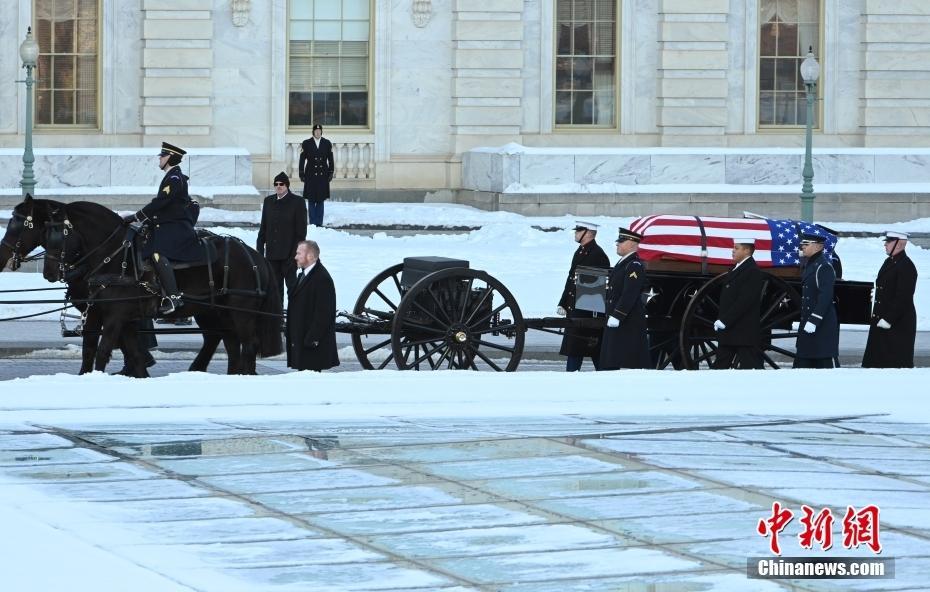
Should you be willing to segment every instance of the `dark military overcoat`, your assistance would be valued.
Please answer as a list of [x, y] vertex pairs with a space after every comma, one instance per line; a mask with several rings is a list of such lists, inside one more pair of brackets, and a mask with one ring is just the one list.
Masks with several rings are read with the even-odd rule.
[[303, 197], [309, 201], [318, 202], [326, 200], [330, 197], [330, 189], [329, 185], [334, 173], [334, 160], [331, 142], [325, 138], [320, 138], [320, 144], [318, 149], [312, 137], [303, 141], [301, 147], [301, 153], [299, 157], [299, 178], [304, 182]]
[[744, 346], [756, 346], [760, 344], [760, 319], [761, 295], [763, 284], [763, 274], [753, 257], [749, 257], [735, 268], [725, 274], [719, 302], [719, 318], [727, 328], [717, 332], [718, 341], [721, 345]]
[[599, 370], [613, 370], [623, 368], [647, 368], [651, 366], [648, 342], [645, 306], [642, 294], [646, 285], [645, 267], [635, 252], [617, 263], [612, 269], [608, 278], [608, 287], [607, 314], [620, 319], [620, 326], [615, 328], [605, 327], [602, 336]]
[[203, 250], [200, 246], [192, 221], [197, 218], [192, 212], [193, 204], [188, 192], [188, 177], [182, 173], [179, 166], [172, 166], [166, 173], [160, 185], [156, 197], [136, 214], [137, 219], [150, 225], [151, 234], [143, 249], [143, 257], [148, 258], [154, 253], [158, 253], [172, 261], [194, 261], [203, 257]]
[[[896, 255], [886, 258], [878, 274], [875, 284], [874, 304], [867, 344], [862, 363], [862, 367], [885, 368], [912, 368], [914, 364], [914, 349], [916, 334], [916, 311], [914, 303], [914, 296], [918, 274], [915, 265], [903, 250]], [[891, 325], [890, 329], [879, 328], [876, 324], [881, 318]]]
[[[799, 322], [799, 333], [796, 344], [796, 354], [798, 358], [815, 359], [836, 358], [838, 354], [839, 326], [836, 308], [834, 301], [835, 270], [830, 260], [824, 257], [824, 252], [820, 251], [809, 259], [802, 272], [802, 284], [801, 307]], [[806, 333], [803, 329], [805, 322], [811, 322], [817, 327], [814, 333]]]
[[[603, 249], [593, 240], [584, 245], [579, 245], [573, 256], [567, 279], [558, 304], [567, 311], [567, 318], [592, 318], [594, 313], [587, 311], [575, 309], [575, 272], [578, 265], [606, 269], [610, 267], [609, 259]], [[600, 339], [602, 331], [598, 329], [586, 329], [566, 328], [560, 350], [560, 355], [573, 356], [598, 357], [600, 350]]]

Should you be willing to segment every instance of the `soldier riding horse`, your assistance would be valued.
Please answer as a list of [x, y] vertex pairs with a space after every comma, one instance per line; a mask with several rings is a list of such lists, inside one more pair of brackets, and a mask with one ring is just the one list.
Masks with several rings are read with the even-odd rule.
[[[67, 280], [72, 299], [75, 295], [72, 285], [88, 295], [89, 309], [100, 315], [103, 332], [94, 360], [96, 370], [103, 370], [108, 362], [112, 348], [119, 340], [128, 351], [127, 366], [133, 376], [148, 376], [134, 338], [133, 320], [155, 316], [162, 294], [151, 268], [142, 264], [137, 245], [127, 238], [126, 227], [118, 215], [103, 206], [88, 202], [63, 203], [29, 197], [16, 207], [0, 248], [0, 269], [11, 259], [14, 266], [40, 243], [48, 249], [44, 274], [50, 281]], [[204, 345], [190, 370], [205, 370], [222, 335], [229, 357], [229, 373], [255, 374], [255, 356], [272, 356], [283, 352], [280, 331], [282, 305], [277, 290], [271, 289], [271, 271], [266, 261], [254, 251], [236, 239], [212, 236], [203, 242], [211, 256], [181, 266], [177, 273], [179, 286], [186, 296], [182, 314], [194, 316], [201, 328], [210, 331], [204, 334]]]

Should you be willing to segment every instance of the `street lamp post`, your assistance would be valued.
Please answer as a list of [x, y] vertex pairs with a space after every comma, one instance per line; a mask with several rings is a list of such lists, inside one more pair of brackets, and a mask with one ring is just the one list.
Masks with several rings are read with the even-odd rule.
[[26, 86], [26, 118], [25, 145], [23, 159], [23, 173], [21, 184], [23, 196], [34, 194], [36, 182], [33, 169], [35, 159], [32, 146], [33, 106], [33, 98], [32, 87], [34, 83], [33, 71], [36, 67], [39, 49], [29, 26], [26, 37], [20, 47], [20, 55], [23, 65], [27, 72], [26, 79], [18, 82], [24, 82]]
[[806, 114], [806, 142], [805, 159], [802, 173], [803, 181], [801, 196], [801, 219], [808, 222], [813, 222], [813, 208], [815, 196], [812, 182], [814, 174], [812, 163], [812, 128], [814, 113], [814, 105], [816, 93], [816, 87], [820, 72], [820, 66], [815, 58], [811, 47], [806, 57], [800, 65], [800, 71], [806, 90], [807, 109]]

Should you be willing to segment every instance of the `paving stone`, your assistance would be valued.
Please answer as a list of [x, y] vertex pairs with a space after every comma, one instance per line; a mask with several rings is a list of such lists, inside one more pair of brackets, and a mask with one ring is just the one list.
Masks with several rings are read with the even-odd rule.
[[[224, 491], [245, 494], [255, 494], [279, 492], [291, 492], [354, 487], [371, 487], [400, 484], [401, 480], [391, 476], [383, 476], [364, 471], [352, 469], [321, 469], [308, 471], [294, 472], [259, 473], [253, 474], [203, 477], [199, 481]], [[410, 473], [401, 468], [386, 468], [386, 472], [395, 473], [397, 477], [403, 477], [402, 473]]]
[[252, 495], [252, 499], [270, 508], [291, 514], [329, 513], [351, 511], [363, 508], [368, 510], [401, 509], [433, 506], [484, 503], [491, 501], [490, 496], [468, 488], [448, 483], [434, 483], [429, 485], [407, 486], [362, 487], [347, 489], [328, 489], [320, 491], [301, 491], [282, 493]]
[[129, 523], [117, 525], [95, 524], [93, 528], [84, 529], [84, 536], [102, 545], [114, 546], [148, 544], [155, 542], [166, 544], [205, 544], [229, 542], [269, 541], [308, 538], [325, 538], [322, 532], [296, 525], [292, 522], [278, 517], [247, 517], [245, 518], [223, 518], [161, 522]]
[[766, 457], [787, 456], [784, 452], [773, 451], [760, 445], [754, 445], [723, 441], [705, 442], [626, 438], [613, 437], [599, 440], [584, 440], [584, 444], [590, 449], [608, 452], [615, 452], [640, 455], [657, 453], [662, 454], [697, 455], [734, 456]]
[[446, 444], [442, 445], [432, 444], [424, 446], [412, 446], [366, 449], [364, 453], [380, 460], [402, 462], [435, 462], [473, 461], [483, 459], [498, 459], [557, 456], [562, 455], [574, 455], [578, 453], [577, 447], [557, 442], [535, 438], [497, 440]]
[[[360, 592], [402, 589], [412, 589], [433, 590], [454, 589], [454, 581], [426, 570], [418, 569], [387, 562], [376, 563], [325, 565], [311, 565], [292, 567], [276, 567], [227, 570], [228, 576], [245, 585], [244, 589], [281, 592], [304, 592], [319, 590], [337, 590], [349, 592]], [[190, 570], [184, 572], [184, 583], [200, 589], [215, 589], [216, 572], [207, 570]]]
[[74, 446], [69, 440], [56, 435], [45, 433], [34, 433], [31, 434], [0, 435], [0, 451], [24, 450], [60, 448], [69, 448]]
[[96, 451], [83, 448], [55, 448], [44, 450], [0, 450], [0, 467], [15, 467], [83, 463], [96, 463], [110, 461], [117, 461], [116, 457], [103, 454]]
[[98, 482], [29, 484], [29, 487], [54, 497], [59, 498], [83, 501], [113, 501], [202, 497], [210, 494], [209, 490], [192, 486], [178, 480], [152, 478], [152, 479]]
[[487, 479], [585, 473], [610, 472], [625, 468], [621, 461], [609, 462], [578, 455], [541, 457], [518, 459], [499, 459], [483, 461], [464, 461], [452, 463], [443, 463], [425, 464], [420, 467], [423, 471], [448, 478], [461, 479]]
[[697, 514], [731, 512], [735, 512], [762, 508], [751, 503], [719, 494], [706, 493], [702, 491], [662, 493], [639, 495], [610, 496], [548, 500], [536, 503], [539, 507], [580, 520], [597, 520], [670, 515], [688, 516]]
[[789, 472], [800, 471], [815, 471], [828, 474], [833, 473], [848, 473], [854, 470], [842, 466], [825, 462], [785, 455], [760, 457], [731, 455], [721, 456], [708, 455], [704, 456], [675, 454], [642, 454], [637, 456], [637, 460], [645, 464], [672, 469], [691, 470], [719, 469], [724, 470], [738, 470], [753, 469], [763, 466], [767, 468]]
[[132, 480], [156, 478], [160, 476], [157, 472], [124, 462], [112, 461], [113, 462], [46, 465], [39, 465], [23, 467], [3, 467], [0, 471], [0, 483], [7, 482], [17, 482], [23, 480], [38, 482], [112, 481], [119, 480]]
[[922, 491], [930, 493], [926, 487], [910, 483], [897, 479], [867, 474], [839, 473], [831, 474], [829, 480], [820, 479], [822, 473], [802, 471], [776, 471], [766, 469], [756, 470], [708, 470], [702, 469], [694, 472], [708, 478], [733, 486], [767, 490], [767, 489], [783, 487], [787, 484], [804, 485], [809, 488], [816, 488], [819, 483], [823, 488], [832, 489], [840, 488], [850, 490], [856, 489], [872, 491]]
[[304, 453], [233, 455], [214, 457], [202, 457], [176, 460], [162, 459], [154, 459], [154, 463], [163, 468], [182, 475], [193, 476], [200, 476], [265, 473], [278, 473], [284, 471], [303, 471], [335, 466], [329, 461], [318, 459]]
[[475, 482], [471, 483], [475, 487], [514, 499], [526, 499], [533, 500], [641, 493], [649, 493], [667, 491], [682, 491], [703, 487], [700, 483], [676, 475], [666, 474], [656, 471], [615, 471], [617, 472], [543, 477], [507, 478]]

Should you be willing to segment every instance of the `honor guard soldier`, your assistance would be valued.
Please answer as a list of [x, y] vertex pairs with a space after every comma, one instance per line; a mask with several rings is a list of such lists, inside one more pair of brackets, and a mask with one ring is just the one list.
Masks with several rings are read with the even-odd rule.
[[762, 361], [760, 350], [760, 319], [761, 297], [763, 286], [763, 276], [753, 257], [755, 249], [755, 238], [735, 238], [732, 253], [734, 267], [725, 274], [719, 301], [719, 317], [714, 323], [714, 328], [717, 334], [718, 344], [714, 368], [725, 369], [733, 367], [734, 357], [738, 362], [737, 369], [762, 369]]
[[149, 225], [151, 234], [143, 247], [142, 257], [150, 259], [161, 284], [163, 297], [159, 314], [170, 314], [183, 304], [170, 261], [196, 261], [202, 257], [202, 251], [199, 247], [197, 235], [193, 227], [192, 202], [188, 190], [188, 177], [181, 172], [180, 166], [185, 151], [164, 141], [159, 156], [159, 168], [166, 172], [157, 193], [150, 203], [134, 214], [124, 217], [125, 223], [140, 223]]
[[825, 237], [819, 234], [809, 233], [801, 233], [800, 250], [807, 262], [802, 271], [802, 298], [799, 325], [799, 332], [796, 343], [796, 356], [793, 367], [798, 368], [833, 368], [838, 355], [839, 326], [837, 312], [834, 302], [834, 289], [836, 274], [831, 259], [825, 256], [824, 249]]
[[887, 256], [878, 273], [875, 283], [875, 294], [870, 328], [862, 366], [869, 368], [913, 368], [916, 331], [916, 311], [914, 303], [914, 296], [918, 274], [915, 265], [905, 252], [909, 234], [902, 232], [888, 231], [883, 239]]
[[624, 368], [650, 368], [650, 361], [644, 300], [642, 295], [646, 282], [645, 267], [637, 252], [643, 236], [626, 228], [620, 228], [616, 246], [620, 259], [611, 270], [609, 276], [606, 308], [608, 320], [602, 336], [599, 370], [614, 370]]
[[[575, 309], [576, 293], [575, 275], [577, 266], [593, 267], [607, 269], [610, 265], [608, 257], [595, 240], [599, 225], [578, 220], [574, 228], [574, 241], [579, 244], [573, 256], [563, 292], [558, 304], [557, 313], [568, 318], [593, 318], [597, 313]], [[566, 372], [579, 371], [585, 357], [590, 357], [596, 370], [599, 364], [601, 329], [566, 328], [560, 350], [561, 355], [567, 356]]]
[[329, 185], [334, 175], [334, 159], [331, 141], [322, 137], [322, 128], [321, 124], [314, 124], [311, 138], [302, 141], [298, 167], [300, 180], [304, 183], [303, 196], [307, 201], [308, 221], [310, 225], [323, 226], [324, 203], [330, 196], [330, 189]]

